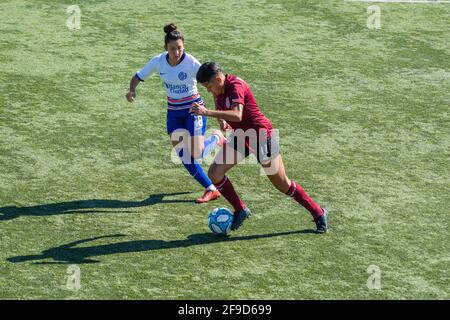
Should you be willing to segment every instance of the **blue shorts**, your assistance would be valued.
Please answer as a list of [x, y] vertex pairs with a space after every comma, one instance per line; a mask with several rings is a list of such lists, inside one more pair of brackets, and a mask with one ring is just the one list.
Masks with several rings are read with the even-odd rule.
[[182, 129], [186, 130], [193, 136], [205, 135], [206, 129], [206, 122], [207, 124], [206, 116], [197, 116], [194, 114], [189, 112], [189, 109], [185, 109], [181, 110], [167, 110], [167, 132], [170, 136], [173, 132], [178, 129]]

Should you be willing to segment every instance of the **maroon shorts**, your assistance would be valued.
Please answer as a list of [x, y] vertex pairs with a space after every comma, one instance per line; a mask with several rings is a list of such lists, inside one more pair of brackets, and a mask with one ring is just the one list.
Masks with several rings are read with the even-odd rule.
[[235, 132], [229, 137], [227, 141], [227, 145], [231, 146], [235, 150], [246, 157], [247, 157], [251, 154], [255, 154], [257, 159], [259, 163], [263, 163], [276, 158], [279, 154], [280, 150], [278, 138], [278, 135], [275, 130], [267, 131], [262, 129], [260, 132], [252, 134], [243, 134], [243, 132]]

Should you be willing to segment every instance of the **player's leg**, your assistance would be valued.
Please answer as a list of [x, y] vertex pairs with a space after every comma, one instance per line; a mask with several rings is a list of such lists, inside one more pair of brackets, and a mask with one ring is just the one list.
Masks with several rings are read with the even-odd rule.
[[189, 150], [189, 142], [185, 142], [190, 140], [189, 135], [185, 135], [184, 142], [183, 139], [179, 140], [180, 133], [175, 132], [171, 136], [172, 144], [181, 160], [184, 166], [191, 176], [200, 184], [206, 189], [203, 195], [195, 200], [196, 203], [204, 203], [213, 200], [217, 199], [220, 195], [216, 188], [204, 171], [200, 164], [190, 155]]
[[277, 155], [275, 158], [261, 164], [268, 178], [273, 185], [276, 189], [283, 193], [287, 193], [291, 185], [291, 181], [286, 175], [283, 161], [281, 155]]
[[[207, 157], [212, 150], [217, 146], [221, 147], [225, 140], [224, 136], [220, 130], [213, 130], [212, 134], [209, 137], [205, 138], [207, 116], [198, 116], [191, 114], [190, 120], [189, 118], [187, 125], [192, 136], [191, 147], [191, 152], [192, 156], [196, 159], [203, 158]], [[203, 100], [200, 100], [197, 104], [204, 105]]]
[[225, 138], [220, 130], [213, 130], [211, 135], [207, 138], [203, 135], [192, 136], [190, 144], [190, 153], [194, 159], [199, 159], [207, 157], [216, 146], [220, 147], [224, 144]]
[[277, 155], [276, 157], [268, 162], [261, 164], [266, 172], [268, 178], [274, 186], [278, 190], [292, 197], [299, 203], [309, 211], [314, 218], [319, 218], [323, 213], [322, 208], [316, 203], [312, 200], [299, 184], [292, 180], [287, 177], [281, 155]]
[[211, 151], [217, 146], [221, 147], [225, 140], [224, 136], [220, 130], [213, 130], [212, 134], [209, 137], [205, 138], [206, 124], [207, 118], [204, 116], [197, 116], [191, 113], [186, 119], [185, 123], [188, 130], [191, 134], [190, 153], [194, 159], [200, 159], [208, 156]]
[[195, 136], [190, 136], [189, 150], [191, 155], [194, 159], [201, 159], [203, 154], [205, 139], [204, 135], [197, 135]]
[[201, 198], [196, 199], [196, 203], [204, 203], [216, 199], [220, 197], [220, 193], [209, 179], [199, 163], [194, 159], [198, 159], [202, 158], [203, 151], [205, 142], [204, 136], [206, 131], [207, 120], [206, 116], [195, 116], [195, 114], [189, 112], [189, 110], [184, 110], [184, 124], [189, 134], [189, 138], [187, 140], [188, 144], [188, 148], [192, 159], [191, 161], [196, 163], [200, 175], [207, 178], [209, 185], [205, 189], [205, 191]]
[[242, 225], [243, 221], [251, 215], [250, 211], [244, 204], [236, 192], [232, 183], [226, 175], [227, 172], [245, 158], [245, 156], [234, 149], [233, 143], [226, 143], [217, 154], [213, 163], [209, 168], [208, 175], [221, 193], [234, 208], [234, 218], [231, 230], [237, 230]]
[[327, 215], [326, 210], [323, 209], [316, 203], [311, 198], [299, 184], [287, 177], [283, 161], [281, 155], [279, 154], [273, 158], [266, 162], [262, 162], [261, 164], [268, 178], [277, 190], [293, 198], [300, 204], [310, 212], [313, 217], [317, 227], [317, 232], [321, 233], [326, 232], [328, 227], [327, 222]]
[[201, 203], [216, 199], [221, 195], [216, 189], [214, 185], [205, 173], [203, 169], [190, 154], [189, 148], [190, 140], [190, 134], [186, 127], [185, 121], [186, 113], [182, 111], [168, 111], [167, 118], [167, 130], [170, 136], [172, 144], [186, 169], [192, 177], [206, 189], [202, 197], [196, 199], [196, 203]]
[[225, 141], [225, 138], [223, 134], [220, 130], [214, 129], [209, 137], [201, 136], [197, 136], [191, 137], [191, 154], [195, 159], [204, 158], [208, 156], [214, 148], [218, 147], [222, 147]]

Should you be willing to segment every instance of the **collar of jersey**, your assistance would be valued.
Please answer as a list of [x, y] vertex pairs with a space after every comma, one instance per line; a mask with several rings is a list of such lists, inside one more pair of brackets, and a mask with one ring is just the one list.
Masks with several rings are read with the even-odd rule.
[[186, 54], [184, 51], [180, 60], [177, 65], [174, 66], [170, 65], [169, 60], [169, 54], [167, 53], [165, 57], [168, 65], [171, 67], [175, 68], [176, 67], [181, 64], [184, 59], [186, 55]]

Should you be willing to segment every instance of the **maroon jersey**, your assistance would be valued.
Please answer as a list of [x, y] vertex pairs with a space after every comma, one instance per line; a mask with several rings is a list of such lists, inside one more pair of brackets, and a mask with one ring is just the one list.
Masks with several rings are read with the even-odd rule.
[[245, 131], [249, 129], [253, 129], [257, 131], [261, 129], [267, 130], [268, 132], [272, 132], [272, 124], [264, 115], [261, 111], [251, 90], [245, 81], [233, 75], [226, 75], [225, 84], [225, 93], [215, 96], [215, 100], [216, 110], [230, 110], [232, 105], [236, 103], [243, 105], [243, 114], [241, 122], [236, 122], [226, 121], [234, 130], [241, 129]]

